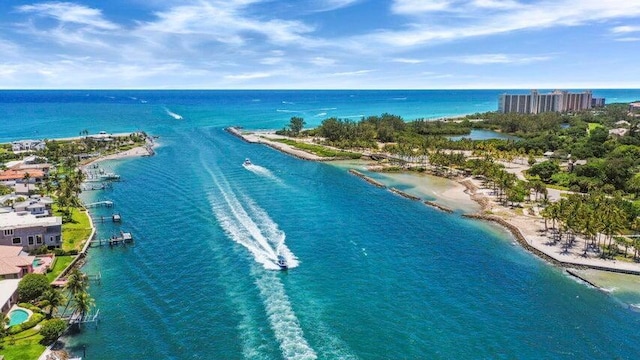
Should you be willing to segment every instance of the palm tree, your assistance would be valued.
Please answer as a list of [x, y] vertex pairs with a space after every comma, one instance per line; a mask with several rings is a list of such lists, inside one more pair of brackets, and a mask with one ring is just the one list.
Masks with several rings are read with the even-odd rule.
[[[611, 244], [614, 235], [623, 228], [624, 215], [623, 211], [612, 202], [613, 201], [607, 200], [608, 204], [604, 206], [601, 212], [602, 217], [601, 217], [603, 225], [603, 232], [607, 237], [609, 241], [608, 242], [609, 251], [610, 255], [613, 253]], [[603, 252], [603, 258], [604, 256], [604, 250]]]
[[95, 305], [94, 299], [90, 297], [87, 291], [83, 292], [80, 292], [74, 295], [73, 300], [73, 304], [72, 308], [73, 314], [77, 314], [77, 319], [81, 321], [85, 318], [86, 314], [90, 312], [91, 308]]
[[87, 276], [78, 269], [74, 268], [70, 273], [68, 277], [66, 282], [65, 289], [69, 291], [73, 297], [74, 296], [80, 293], [87, 292], [89, 285]]
[[67, 300], [62, 293], [54, 289], [50, 289], [44, 292], [38, 305], [45, 310], [48, 309], [47, 314], [47, 318], [51, 318], [55, 312], [57, 312], [59, 307]]

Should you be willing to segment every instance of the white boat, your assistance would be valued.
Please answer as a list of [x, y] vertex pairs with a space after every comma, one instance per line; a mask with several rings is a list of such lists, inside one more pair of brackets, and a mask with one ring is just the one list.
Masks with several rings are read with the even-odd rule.
[[280, 255], [278, 255], [277, 260], [277, 264], [280, 268], [282, 270], [288, 270], [288, 265], [286, 260], [284, 256]]
[[252, 164], [249, 158], [246, 158], [243, 163], [243, 166], [247, 166], [252, 165]]
[[100, 174], [99, 177], [102, 180], [119, 180], [121, 176], [114, 173], [103, 173], [105, 174]]

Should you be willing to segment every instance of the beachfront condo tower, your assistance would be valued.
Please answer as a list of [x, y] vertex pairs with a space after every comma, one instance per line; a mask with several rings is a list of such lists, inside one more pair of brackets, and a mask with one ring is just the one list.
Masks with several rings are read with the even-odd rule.
[[515, 113], [536, 114], [546, 112], [566, 112], [586, 110], [592, 108], [592, 95], [591, 91], [585, 91], [581, 93], [571, 93], [567, 91], [556, 90], [547, 94], [541, 94], [536, 90], [532, 90], [530, 94], [501, 94], [499, 100], [499, 112], [504, 113]]

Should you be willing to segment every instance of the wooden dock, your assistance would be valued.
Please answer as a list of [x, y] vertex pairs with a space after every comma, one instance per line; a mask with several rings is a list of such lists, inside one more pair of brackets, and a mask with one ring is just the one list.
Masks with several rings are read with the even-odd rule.
[[122, 222], [122, 218], [120, 214], [119, 213], [115, 213], [110, 216], [93, 216], [91, 217], [94, 222], [98, 222], [103, 223], [108, 220], [110, 220], [115, 223], [120, 223]]
[[102, 201], [86, 204], [85, 203], [85, 208], [105, 207], [113, 207], [114, 203], [112, 201], [106, 200], [107, 201]]
[[133, 238], [131, 233], [127, 232], [121, 232], [120, 235], [115, 235], [110, 238], [106, 239], [95, 239], [91, 241], [91, 246], [97, 246], [110, 245], [108, 246], [122, 245], [133, 242]]

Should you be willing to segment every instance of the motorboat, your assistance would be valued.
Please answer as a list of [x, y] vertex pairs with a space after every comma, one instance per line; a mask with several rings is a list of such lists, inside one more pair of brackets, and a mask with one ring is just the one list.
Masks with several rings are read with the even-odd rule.
[[243, 163], [243, 166], [247, 166], [252, 165], [252, 163], [249, 158], [246, 158]]
[[119, 180], [121, 176], [114, 173], [104, 173], [99, 175], [99, 179], [102, 180]]
[[277, 264], [280, 268], [282, 270], [288, 270], [288, 265], [286, 260], [284, 256], [280, 255], [278, 255], [277, 260]]

